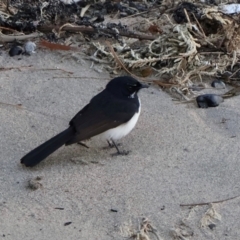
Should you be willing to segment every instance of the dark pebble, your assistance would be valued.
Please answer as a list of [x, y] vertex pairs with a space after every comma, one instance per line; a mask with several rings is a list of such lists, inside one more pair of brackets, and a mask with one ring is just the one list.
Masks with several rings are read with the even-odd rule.
[[232, 74], [232, 72], [228, 71], [226, 71], [222, 74], [221, 75], [222, 77], [227, 78], [231, 76]]
[[197, 103], [199, 108], [203, 108], [214, 107], [218, 106], [220, 103], [224, 101], [222, 97], [218, 95], [214, 94], [203, 94], [205, 95], [201, 95], [196, 98]]
[[9, 50], [9, 54], [11, 57], [22, 54], [23, 52], [23, 48], [19, 46], [14, 46]]
[[188, 22], [187, 21], [186, 16], [184, 10], [184, 9], [188, 12], [190, 16], [193, 14], [195, 15], [198, 20], [200, 17], [199, 11], [197, 5], [194, 4], [190, 2], [183, 2], [179, 4], [174, 11], [173, 16], [174, 20], [178, 23]]
[[212, 223], [213, 224], [209, 224], [208, 226], [211, 230], [215, 230], [213, 229], [217, 226], [216, 225]]
[[226, 87], [224, 82], [220, 80], [214, 80], [211, 84], [212, 87], [217, 88], [225, 88]]
[[63, 226], [67, 226], [73, 223], [71, 222], [67, 222], [63, 224], [65, 225]]
[[118, 210], [114, 209], [110, 209], [111, 212], [118, 212]]

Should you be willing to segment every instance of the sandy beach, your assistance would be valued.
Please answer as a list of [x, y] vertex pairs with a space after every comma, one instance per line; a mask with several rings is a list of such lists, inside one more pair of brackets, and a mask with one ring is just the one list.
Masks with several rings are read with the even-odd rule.
[[[211, 239], [228, 239], [235, 240], [240, 239], [240, 197], [232, 199], [230, 198], [240, 195], [239, 153], [240, 149], [240, 97], [230, 98], [216, 108], [200, 109], [194, 104], [176, 104], [169, 95], [155, 85], [140, 92], [142, 111], [137, 127], [126, 137], [120, 141], [122, 149], [131, 150], [130, 155], [112, 157], [113, 149], [103, 149], [107, 144], [95, 138], [88, 142], [89, 149], [76, 145], [61, 148], [36, 167], [27, 169], [20, 164], [20, 158], [30, 150], [66, 128], [70, 119], [96, 94], [103, 89], [111, 78], [105, 69], [100, 73], [91, 68], [91, 63], [79, 56], [80, 62], [72, 57], [63, 57], [62, 53], [40, 49], [31, 56], [18, 56], [11, 58], [3, 51], [0, 57], [0, 67], [13, 69], [1, 69], [0, 76], [0, 132], [1, 136], [0, 177], [1, 188], [0, 201], [0, 239], [22, 239], [29, 240], [56, 239], [122, 240], [140, 236], [142, 219], [147, 218], [155, 233], [148, 232], [149, 239], [192, 239], [196, 240]], [[224, 200], [218, 203], [189, 206], [179, 206], [182, 204], [209, 203]], [[21, 108], [4, 104], [22, 104]]]

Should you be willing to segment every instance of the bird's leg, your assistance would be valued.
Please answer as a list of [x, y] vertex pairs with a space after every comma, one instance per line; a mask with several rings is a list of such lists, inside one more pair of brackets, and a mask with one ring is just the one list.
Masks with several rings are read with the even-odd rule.
[[[109, 141], [111, 140], [107, 140], [107, 142], [109, 146], [109, 148], [113, 148], [116, 146], [113, 144], [113, 140]], [[120, 146], [121, 146], [121, 143], [119, 143], [115, 145]], [[104, 147], [105, 149], [108, 147]], [[111, 143], [111, 141], [112, 141], [112, 142]]]
[[85, 147], [89, 149], [89, 147], [85, 144], [81, 142], [77, 142], [77, 144], [78, 144]]
[[112, 140], [111, 139], [113, 147], [115, 147], [117, 151], [116, 153], [112, 154], [112, 156], [121, 155], [128, 155], [130, 151], [120, 151], [116, 143]]
[[114, 147], [113, 143], [112, 143], [108, 140], [107, 140], [109, 147], [112, 148]]
[[109, 139], [108, 141], [107, 139], [108, 146], [102, 148], [105, 149], [113, 148], [114, 146]]

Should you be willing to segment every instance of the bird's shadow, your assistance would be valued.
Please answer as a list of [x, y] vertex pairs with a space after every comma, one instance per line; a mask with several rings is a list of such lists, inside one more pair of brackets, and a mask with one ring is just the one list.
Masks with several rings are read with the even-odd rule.
[[107, 159], [112, 158], [112, 153], [116, 151], [116, 150], [109, 147], [106, 142], [105, 147], [103, 144], [100, 146], [93, 143], [88, 144], [86, 145], [90, 148], [86, 148], [85, 146], [79, 144], [75, 144], [70, 146], [64, 146], [59, 149], [51, 155], [45, 159], [37, 165], [33, 167], [26, 167], [23, 165], [19, 163], [20, 168], [23, 170], [30, 170], [37, 171], [41, 169], [46, 168], [57, 166], [65, 167], [71, 165], [75, 165], [73, 166], [80, 165], [78, 166], [84, 165], [101, 163], [102, 161], [106, 161]]

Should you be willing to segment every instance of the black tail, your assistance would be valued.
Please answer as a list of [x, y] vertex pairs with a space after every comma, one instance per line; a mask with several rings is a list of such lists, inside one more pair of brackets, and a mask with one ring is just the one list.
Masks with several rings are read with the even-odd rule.
[[74, 129], [71, 127], [69, 127], [69, 128], [65, 130], [49, 140], [39, 146], [31, 151], [21, 159], [21, 163], [28, 167], [32, 167], [36, 165], [47, 157], [63, 145], [73, 137], [75, 132], [74, 133]]

